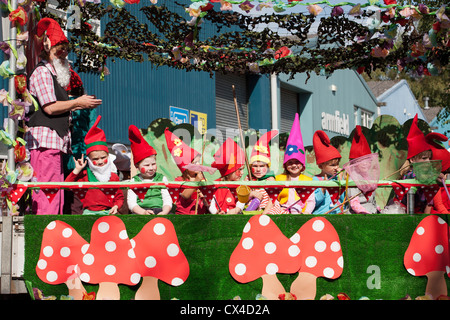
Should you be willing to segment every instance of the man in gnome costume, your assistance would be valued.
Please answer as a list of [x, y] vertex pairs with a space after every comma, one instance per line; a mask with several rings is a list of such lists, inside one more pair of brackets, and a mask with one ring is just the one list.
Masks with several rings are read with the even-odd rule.
[[[202, 155], [194, 149], [190, 147], [182, 140], [174, 134], [167, 128], [165, 130], [165, 135], [167, 147], [173, 158], [177, 166], [181, 172], [181, 176], [175, 178], [174, 181], [200, 181], [205, 180], [202, 171], [195, 171], [187, 169], [184, 167], [190, 164], [199, 164]], [[183, 188], [179, 194], [175, 203], [176, 205], [176, 214], [204, 214], [208, 213], [208, 205], [204, 196], [197, 188]]]
[[[299, 114], [297, 112], [286, 144], [283, 163], [284, 172], [275, 177], [276, 181], [310, 181], [313, 179], [303, 174], [306, 167], [306, 159], [304, 146], [300, 126]], [[279, 194], [277, 199], [274, 204], [274, 208], [268, 213], [275, 213], [310, 214], [314, 208], [315, 203], [312, 195], [304, 204], [300, 199], [300, 197], [294, 188], [284, 188]]]
[[[138, 174], [133, 177], [131, 181], [140, 182], [161, 182], [168, 183], [168, 179], [160, 173], [157, 172], [156, 156], [157, 154], [156, 150], [146, 141], [137, 127], [133, 125], [129, 125], [129, 137], [134, 164], [137, 169]], [[149, 188], [143, 200], [140, 200], [134, 191], [129, 188], [127, 198], [128, 206], [132, 213], [143, 215], [156, 214], [166, 215], [172, 210], [172, 199], [167, 189], [153, 188]]]
[[[62, 153], [70, 153], [70, 142], [71, 138], [69, 128], [70, 114], [72, 110], [95, 108], [101, 104], [101, 100], [91, 96], [83, 95], [70, 101], [65, 88], [69, 85], [71, 73], [67, 57], [69, 43], [58, 23], [50, 18], [43, 18], [38, 22], [36, 33], [38, 37], [43, 37], [41, 60], [34, 70], [30, 74], [28, 81], [28, 89], [39, 105], [38, 109], [28, 114], [29, 120], [27, 124], [28, 128], [24, 136], [27, 146], [30, 151], [30, 163], [34, 170], [38, 182], [60, 182], [64, 181]], [[63, 192], [61, 190], [50, 203], [43, 192], [34, 192], [33, 197], [32, 209], [35, 214], [61, 214], [63, 209]]]
[[[79, 160], [74, 158], [75, 164], [75, 168], [64, 181], [69, 182], [81, 181], [86, 182], [111, 182], [120, 180], [117, 174], [111, 171], [112, 163], [109, 157], [109, 152], [104, 131], [97, 126], [102, 117], [98, 115], [97, 119], [86, 135], [85, 139], [87, 159], [84, 159], [84, 154]], [[103, 191], [97, 188], [92, 188], [87, 191], [82, 201], [84, 210], [83, 214], [97, 215], [118, 214], [118, 209], [122, 207], [124, 200], [124, 195], [119, 187], [113, 195], [108, 195]]]
[[[349, 209], [350, 213], [355, 214], [365, 214], [378, 213], [379, 209], [376, 204], [374, 191], [371, 195], [366, 198], [366, 196], [362, 194], [350, 200], [349, 205], [350, 203]], [[363, 133], [361, 125], [357, 125], [355, 129], [349, 155], [349, 160], [355, 159], [371, 154], [371, 150], [369, 145]], [[359, 188], [348, 188], [348, 199], [353, 197], [360, 193]]]
[[[337, 179], [340, 170], [339, 165], [341, 156], [338, 150], [333, 146], [332, 146], [329, 138], [324, 131], [319, 130], [314, 133], [313, 140], [313, 146], [316, 159], [316, 163], [321, 171], [319, 174], [314, 176], [313, 180], [325, 181], [331, 179]], [[317, 188], [314, 193], [315, 206], [313, 214], [323, 214], [334, 208], [337, 204], [333, 203], [330, 193], [324, 188]], [[337, 203], [342, 203], [346, 194], [342, 193]], [[339, 207], [328, 213], [333, 214], [339, 213], [341, 210]]]

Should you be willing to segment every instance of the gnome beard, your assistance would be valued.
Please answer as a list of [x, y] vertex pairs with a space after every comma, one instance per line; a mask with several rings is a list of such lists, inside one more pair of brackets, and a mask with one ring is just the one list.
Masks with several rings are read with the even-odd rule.
[[57, 58], [53, 60], [53, 66], [55, 69], [57, 76], [57, 82], [64, 88], [68, 86], [69, 84], [71, 75], [70, 68], [69, 60], [67, 59], [62, 60]]
[[111, 174], [111, 161], [108, 160], [103, 166], [98, 166], [93, 164], [91, 160], [88, 157], [87, 159], [89, 167], [89, 168], [92, 172], [99, 182], [108, 182], [110, 178]]

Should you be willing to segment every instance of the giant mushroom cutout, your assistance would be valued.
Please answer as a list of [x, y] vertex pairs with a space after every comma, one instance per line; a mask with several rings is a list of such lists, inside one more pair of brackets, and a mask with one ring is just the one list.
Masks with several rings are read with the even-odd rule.
[[243, 231], [242, 238], [230, 257], [229, 264], [229, 271], [234, 279], [241, 283], [247, 283], [255, 280], [261, 278], [263, 282], [261, 295], [270, 300], [277, 300], [280, 294], [285, 293], [285, 289], [277, 277], [276, 273], [294, 273], [298, 271], [300, 267], [300, 250], [298, 246], [294, 244], [285, 236], [282, 233], [268, 215], [256, 215], [249, 219]]
[[444, 275], [450, 271], [448, 224], [439, 216], [431, 215], [423, 219], [416, 228], [404, 256], [404, 266], [411, 275], [416, 276], [426, 276], [428, 281], [426, 286], [425, 293], [431, 295], [433, 299], [437, 299], [440, 295], [447, 295], [447, 287]]
[[69, 295], [76, 300], [82, 300], [83, 295], [86, 291], [81, 282], [79, 276], [79, 264], [83, 256], [83, 252], [88, 244], [76, 231], [75, 229], [66, 223], [58, 220], [49, 223], [46, 227], [43, 233], [40, 255], [36, 267], [36, 273], [43, 282], [54, 285], [65, 283], [69, 290]]
[[145, 225], [142, 229], [132, 240], [134, 251], [136, 255], [137, 269], [142, 277], [142, 283], [135, 295], [135, 300], [160, 300], [160, 295], [158, 285], [158, 279], [163, 281], [173, 286], [178, 286], [184, 283], [188, 277], [189, 273], [189, 265], [187, 259], [181, 249], [177, 237], [174, 226], [170, 220], [158, 217], [153, 219]]
[[321, 217], [317, 217], [311, 219], [302, 226], [289, 240], [298, 245], [301, 251], [302, 257], [301, 268], [297, 269], [299, 272], [298, 277], [292, 282], [290, 292], [296, 296], [298, 300], [314, 300], [315, 298], [317, 289], [316, 284], [316, 278], [321, 277], [332, 279], [336, 279], [342, 274], [343, 268], [343, 257], [339, 237], [335, 229], [329, 221]]
[[135, 285], [140, 282], [140, 276], [136, 269], [136, 257], [130, 241], [124, 224], [121, 219], [115, 216], [105, 216], [96, 220], [91, 231], [91, 238], [89, 247], [82, 259], [80, 266], [81, 272], [80, 278], [83, 282], [100, 285], [96, 296], [96, 300], [120, 300], [120, 292], [118, 284]]

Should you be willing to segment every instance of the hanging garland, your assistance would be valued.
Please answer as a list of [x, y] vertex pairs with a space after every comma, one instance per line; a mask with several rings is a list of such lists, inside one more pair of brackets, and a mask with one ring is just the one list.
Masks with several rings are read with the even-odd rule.
[[[338, 69], [355, 69], [359, 71], [392, 68], [400, 71], [405, 69], [419, 75], [436, 74], [449, 63], [449, 36], [450, 24], [445, 5], [434, 11], [425, 6], [400, 6], [391, 0], [384, 5], [372, 0], [365, 4], [356, 4], [345, 2], [333, 5], [327, 1], [308, 3], [297, 1], [253, 1], [193, 0], [188, 8], [174, 2], [186, 11], [180, 15], [159, 4], [144, 6], [139, 10], [145, 14], [145, 21], [140, 21], [125, 8], [136, 4], [140, 1], [111, 0], [111, 4], [86, 2], [80, 6], [82, 24], [80, 28], [72, 30], [70, 41], [77, 58], [75, 65], [80, 72], [96, 72], [104, 68], [107, 57], [113, 61], [117, 58], [136, 62], [150, 61], [155, 67], [164, 66], [191, 71], [234, 73], [286, 73], [292, 76], [299, 72], [315, 73], [328, 75]], [[102, 37], [97, 36], [89, 27], [89, 20], [108, 18]], [[421, 19], [435, 19], [431, 30], [420, 32], [417, 26]], [[318, 20], [316, 16], [324, 10], [321, 5], [332, 8], [330, 16]], [[283, 13], [289, 9], [302, 6], [308, 8], [306, 13]], [[318, 23], [316, 37], [313, 42], [308, 36], [314, 23]], [[206, 36], [202, 29], [203, 25], [214, 26], [215, 31]], [[69, 0], [59, 1], [59, 8], [65, 10], [71, 4]], [[268, 8], [274, 10], [272, 14], [251, 14]], [[356, 22], [354, 18], [365, 18], [368, 22], [363, 24]], [[39, 10], [42, 16], [48, 15], [42, 5]], [[282, 28], [289, 37], [276, 32]], [[247, 14], [233, 11], [236, 7]], [[345, 5], [350, 7], [349, 12], [344, 12]], [[375, 15], [374, 8], [379, 8]]]

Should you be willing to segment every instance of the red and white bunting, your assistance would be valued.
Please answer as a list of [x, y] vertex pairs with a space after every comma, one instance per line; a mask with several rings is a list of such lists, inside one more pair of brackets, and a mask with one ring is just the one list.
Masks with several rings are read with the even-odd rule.
[[18, 202], [26, 191], [27, 189], [27, 187], [22, 186], [14, 185], [12, 190], [11, 191], [7, 196], [13, 205], [17, 204]]

